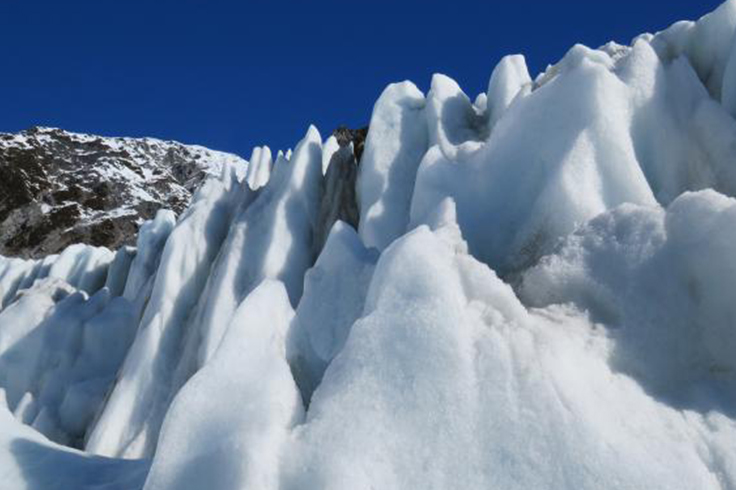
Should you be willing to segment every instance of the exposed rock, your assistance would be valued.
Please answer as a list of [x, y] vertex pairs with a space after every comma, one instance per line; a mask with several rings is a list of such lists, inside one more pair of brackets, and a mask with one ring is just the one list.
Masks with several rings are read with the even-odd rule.
[[351, 129], [344, 126], [339, 126], [333, 133], [341, 147], [347, 146], [352, 142], [356, 161], [359, 165], [363, 152], [368, 131], [368, 126], [357, 129]]
[[0, 134], [0, 256], [38, 257], [59, 252], [72, 243], [85, 243], [113, 248], [134, 243], [138, 227], [143, 220], [152, 218], [157, 210], [164, 207], [179, 212], [187, 207], [192, 193], [207, 175], [218, 173], [227, 161], [245, 166], [245, 162], [237, 156], [179, 143], [148, 138], [112, 138], [70, 133], [59, 129], [37, 127], [15, 134]]
[[334, 223], [339, 220], [351, 225], [357, 232], [360, 212], [357, 203], [356, 189], [357, 169], [364, 148], [368, 127], [357, 129], [351, 129], [344, 126], [340, 126], [332, 133], [340, 148], [332, 155], [324, 177], [324, 192], [320, 208], [319, 220], [314, 241], [315, 255], [319, 253], [325, 243]]
[[356, 157], [353, 152], [353, 147], [348, 144], [340, 148], [332, 157], [324, 178], [324, 192], [320, 208], [319, 221], [314, 242], [315, 250], [318, 254], [324, 245], [332, 227], [337, 220], [343, 221], [357, 230], [359, 219], [359, 211], [356, 198], [356, 188], [357, 168]]

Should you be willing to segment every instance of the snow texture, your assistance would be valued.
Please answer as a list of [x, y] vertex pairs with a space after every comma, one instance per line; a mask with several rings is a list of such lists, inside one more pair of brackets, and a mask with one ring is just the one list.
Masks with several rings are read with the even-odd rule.
[[[279, 479], [278, 464], [290, 428], [304, 416], [301, 400], [285, 357], [285, 336], [290, 321], [294, 314], [283, 284], [265, 280], [237, 309], [219, 347], [209, 363], [192, 378], [178, 394], [167, 415], [159, 447], [145, 489], [150, 490], [207, 488], [212, 490], [277, 488]], [[192, 448], [186, 458], [180, 457], [182, 447]]]
[[409, 207], [417, 169], [428, 143], [427, 123], [424, 115], [425, 97], [410, 81], [388, 86], [375, 104], [360, 166], [356, 190], [360, 212], [360, 236], [366, 245], [381, 250], [406, 231], [409, 220]]

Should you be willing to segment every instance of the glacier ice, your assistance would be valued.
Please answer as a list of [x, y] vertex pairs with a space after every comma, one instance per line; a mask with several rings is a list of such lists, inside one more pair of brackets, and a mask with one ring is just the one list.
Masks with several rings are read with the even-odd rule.
[[[613, 365], [641, 381], [643, 386], [694, 409], [717, 409], [733, 414], [736, 391], [736, 380], [726, 374], [735, 370], [736, 330], [736, 290], [733, 283], [736, 271], [736, 258], [732, 252], [736, 226], [736, 201], [710, 190], [682, 194], [665, 209], [624, 205], [597, 217], [565, 239], [557, 252], [544, 258], [524, 275], [521, 293], [527, 303], [537, 306], [573, 302], [588, 311], [592, 317], [618, 327], [612, 334], [617, 341]], [[719, 384], [724, 384], [724, 390], [712, 389]]]
[[510, 55], [503, 58], [494, 69], [490, 79], [484, 108], [487, 116], [489, 126], [493, 127], [515, 100], [531, 93], [532, 83], [523, 55]]
[[253, 189], [258, 189], [268, 182], [273, 164], [271, 150], [266, 146], [262, 147], [257, 147], [253, 149], [249, 163], [246, 178], [248, 185]]
[[331, 135], [323, 144], [322, 163], [322, 170], [323, 174], [326, 174], [332, 158], [335, 153], [341, 148], [335, 136]]
[[[208, 488], [213, 490], [277, 488], [279, 479], [279, 460], [291, 427], [302, 419], [303, 409], [285, 354], [285, 335], [294, 313], [283, 283], [265, 280], [239, 305], [223, 338], [212, 358], [178, 393], [166, 417], [159, 445], [145, 488], [149, 490], [160, 490], [178, 488]], [[192, 448], [186, 458], [181, 458], [181, 448]]]
[[339, 220], [333, 227], [322, 252], [313, 268], [308, 271], [304, 279], [305, 289], [289, 331], [287, 351], [295, 379], [300, 388], [305, 404], [309, 403], [315, 388], [319, 385], [326, 368], [337, 353], [341, 351], [353, 323], [360, 317], [377, 256], [375, 249], [366, 249], [354, 229]]
[[136, 246], [115, 251], [80, 244], [38, 261], [0, 257], [0, 488], [160, 490], [213, 489], [574, 489], [736, 489], [736, 110], [736, 0], [730, 0], [697, 22], [680, 22], [659, 33], [639, 36], [628, 46], [610, 43], [596, 50], [577, 44], [557, 63], [532, 79], [522, 55], [505, 56], [492, 71], [487, 89], [472, 101], [451, 77], [435, 74], [425, 95], [410, 81], [389, 85], [375, 103], [363, 154], [333, 135], [324, 140], [313, 126], [291, 152], [255, 147], [245, 170], [227, 165], [203, 184], [182, 216], [163, 210], [141, 227]]
[[184, 334], [183, 329], [187, 316], [204, 288], [211, 265], [228, 230], [229, 218], [238, 196], [237, 187], [232, 181], [235, 177], [231, 173], [222, 180], [209, 180], [197, 191], [190, 206], [174, 228], [166, 241], [150, 295], [134, 342], [118, 377], [117, 382], [101, 415], [89, 437], [87, 448], [95, 453], [113, 456], [146, 456], [151, 454], [170, 396], [171, 379], [178, 360], [173, 356]]
[[60, 280], [47, 279], [27, 292], [0, 314], [0, 322], [8, 327], [0, 331], [0, 345], [4, 346], [0, 360], [0, 387], [4, 390], [7, 407], [21, 420], [35, 427], [52, 440], [76, 447], [82, 447], [86, 429], [100, 406], [126, 354], [134, 335], [136, 323], [130, 303], [122, 297], [111, 298], [107, 288], [90, 297]]
[[[567, 54], [555, 78], [509, 107], [486, 141], [458, 146], [451, 143], [434, 145], [424, 156], [418, 171], [411, 207], [411, 221], [413, 225], [423, 224], [427, 215], [446, 197], [452, 197], [457, 204], [458, 219], [473, 254], [505, 275], [531, 263], [557, 238], [571, 232], [576, 225], [615, 205], [625, 202], [654, 203], [654, 197], [636, 157], [631, 138], [626, 85], [610, 70], [610, 59], [602, 52], [589, 57], [591, 50], [578, 45]], [[451, 101], [464, 100], [466, 109], [470, 111], [470, 103], [460, 95], [445, 100], [444, 105], [458, 106]], [[527, 134], [545, 134], [531, 145]]]
[[312, 239], [316, 223], [321, 190], [321, 138], [316, 128], [311, 128], [290, 159], [282, 157], [277, 160], [272, 178], [257, 196], [251, 196], [245, 201], [233, 223], [212, 271], [195, 320], [201, 339], [197, 348], [199, 363], [203, 364], [215, 351], [234, 312], [242, 300], [265, 279], [277, 279], [285, 283], [292, 304], [296, 304], [301, 296], [303, 274], [312, 262]]
[[696, 449], [703, 444], [723, 461], [724, 471], [733, 466], [733, 453], [723, 442], [734, 434], [736, 425], [724, 415], [683, 413], [645, 394], [636, 382], [611, 370], [608, 361], [612, 345], [606, 334], [578, 311], [557, 306], [541, 311], [528, 311], [493, 271], [466, 254], [452, 236], [420, 227], [394, 243], [380, 258], [373, 275], [362, 317], [353, 326], [344, 348], [332, 362], [314, 394], [305, 423], [295, 431], [294, 449], [285, 455], [285, 488], [602, 488], [718, 488], [719, 481]]
[[138, 490], [143, 487], [150, 464], [144, 460], [119, 460], [86, 454], [76, 450], [50, 442], [35, 430], [18, 422], [2, 403], [0, 405], [0, 487], [9, 490], [98, 490], [103, 488], [107, 490]]
[[359, 233], [366, 246], [383, 249], [405, 232], [409, 222], [409, 210], [417, 169], [428, 144], [428, 130], [425, 114], [425, 97], [415, 85], [408, 81], [389, 85], [381, 95], [375, 105], [358, 174], [356, 190], [360, 212]]
[[151, 292], [146, 290], [152, 286], [151, 282], [158, 268], [162, 250], [176, 223], [176, 216], [169, 210], [159, 210], [154, 219], [142, 224], [138, 234], [136, 254], [128, 270], [123, 296], [130, 301], [134, 300]]

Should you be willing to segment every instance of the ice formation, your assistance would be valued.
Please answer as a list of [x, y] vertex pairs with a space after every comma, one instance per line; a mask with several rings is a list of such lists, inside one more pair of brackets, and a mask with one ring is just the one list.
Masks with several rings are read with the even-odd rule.
[[574, 47], [560, 61], [532, 80], [522, 56], [504, 57], [492, 71], [487, 91], [472, 99], [449, 77], [436, 74], [426, 95], [408, 81], [388, 86], [376, 103], [362, 157], [352, 147], [311, 127], [292, 154], [255, 148], [246, 169], [230, 164], [203, 184], [182, 216], [163, 210], [141, 228], [136, 246], [113, 251], [79, 244], [41, 260], [0, 259], [0, 489], [226, 490], [247, 489], [736, 489], [736, 108], [736, 0], [730, 0], [698, 22], [681, 22], [658, 34], [639, 36], [630, 46]]

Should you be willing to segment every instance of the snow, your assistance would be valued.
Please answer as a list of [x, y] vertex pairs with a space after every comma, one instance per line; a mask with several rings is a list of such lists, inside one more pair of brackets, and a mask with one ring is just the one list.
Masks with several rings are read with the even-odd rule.
[[169, 386], [177, 363], [176, 351], [184, 335], [185, 320], [195, 305], [204, 287], [212, 264], [227, 233], [237, 194], [236, 187], [229, 188], [230, 182], [211, 178], [197, 191], [190, 206], [166, 240], [150, 296], [134, 342], [128, 354], [114, 389], [99, 420], [91, 433], [86, 450], [101, 455], [136, 457], [150, 456], [153, 452], [161, 422], [173, 394], [161, 387]]
[[[163, 418], [177, 390], [214, 352], [239, 301], [266, 278], [283, 279], [294, 304], [300, 298], [304, 271], [312, 264], [311, 239], [320, 197], [321, 157], [321, 139], [317, 130], [311, 127], [304, 140], [297, 147], [291, 161], [277, 162], [274, 174], [257, 197], [226, 171], [222, 179], [209, 179], [195, 196], [193, 202], [167, 239], [139, 331], [111, 396], [87, 443], [87, 451], [110, 456], [141, 457], [153, 455]], [[239, 275], [233, 261], [249, 268]]]
[[306, 422], [295, 432], [295, 448], [286, 460], [284, 488], [544, 488], [718, 488], [719, 482], [695, 448], [702, 445], [725, 459], [722, 470], [733, 464], [733, 454], [721, 441], [725, 434], [733, 434], [736, 427], [725, 415], [682, 413], [645, 393], [630, 378], [611, 371], [608, 361], [610, 340], [576, 310], [553, 308], [538, 312], [527, 312], [509, 287], [482, 264], [457, 250], [457, 244], [447, 240], [454, 233], [434, 234], [422, 226], [396, 242], [381, 255], [372, 280], [362, 318], [354, 324], [344, 348], [328, 368], [308, 410]]
[[96, 247], [80, 244], [76, 244], [65, 249], [61, 255], [50, 255], [40, 260], [28, 260], [0, 257], [0, 311], [14, 301], [17, 294], [32, 287], [36, 281], [48, 278], [59, 279], [91, 295], [107, 284], [108, 277], [111, 282], [110, 286], [116, 288], [114, 294], [119, 294], [120, 280], [113, 276], [118, 275], [127, 275], [127, 266], [126, 259], [120, 257], [120, 263], [115, 264], [115, 271], [111, 276], [108, 271], [119, 255], [103, 247]]
[[[731, 164], [736, 136], [736, 126], [720, 105], [713, 101], [698, 79], [694, 69], [681, 57], [668, 64], [662, 63], [648, 43], [639, 40], [633, 47], [628, 56], [620, 61], [618, 73], [629, 88], [632, 111], [632, 138], [637, 158], [658, 201], [666, 205], [684, 191], [712, 188], [731, 195], [736, 195], [736, 171]], [[717, 134], [712, 133], [716, 127]]]
[[428, 143], [428, 130], [424, 112], [425, 100], [423, 94], [410, 82], [388, 85], [375, 104], [361, 161], [356, 189], [360, 211], [360, 236], [366, 245], [381, 250], [406, 231], [409, 220], [409, 206], [417, 168]]
[[35, 261], [26, 260], [15, 258], [10, 258], [0, 257], [0, 311], [14, 298], [17, 291], [23, 281], [27, 277], [33, 278], [36, 274], [36, 265]]
[[331, 160], [333, 156], [340, 148], [337, 138], [332, 134], [323, 144], [322, 169], [323, 174], [326, 174]]
[[104, 287], [108, 289], [113, 297], [123, 295], [132, 264], [136, 256], [136, 249], [132, 247], [127, 247], [123, 246], [117, 251], [113, 260], [108, 268]]
[[127, 300], [134, 301], [146, 284], [154, 275], [158, 267], [161, 253], [165, 243], [175, 226], [176, 220], [174, 213], [169, 210], [159, 210], [154, 219], [146, 222], [140, 227], [137, 242], [137, 253], [130, 267], [123, 295]]
[[[588, 57], [590, 50], [578, 45], [566, 55], [555, 78], [511, 106], [495, 126], [487, 142], [463, 158], [453, 159], [454, 154], [440, 145], [433, 146], [424, 157], [419, 169], [411, 207], [411, 219], [414, 226], [424, 223], [426, 217], [445, 197], [452, 197], [457, 205], [458, 219], [473, 254], [504, 274], [516, 270], [533, 261], [557, 238], [571, 232], [576, 225], [621, 202], [654, 203], [654, 198], [636, 158], [631, 136], [626, 87], [615, 74], [611, 73], [607, 55], [600, 53]], [[545, 134], [533, 145], [528, 144], [528, 134]]]
[[708, 17], [635, 39], [630, 47], [609, 43], [597, 50], [578, 45], [533, 81], [520, 54], [503, 58], [493, 70], [487, 90], [472, 101], [449, 76], [435, 74], [426, 97], [410, 81], [387, 86], [375, 105], [360, 166], [352, 149], [310, 127], [292, 154], [256, 147], [247, 166], [227, 162], [203, 185], [179, 220], [168, 210], [142, 226], [135, 249], [108, 250], [79, 244], [38, 262], [0, 257], [0, 480], [18, 488], [273, 489], [728, 489], [736, 487], [736, 282], [736, 122], [733, 118], [732, 39], [736, 26], [736, 0], [731, 0]]
[[[63, 280], [75, 287], [90, 293], [94, 293], [105, 285], [109, 267], [116, 255], [103, 247], [95, 247], [79, 244], [68, 247], [60, 256], [52, 255], [40, 260], [28, 260], [0, 257], [0, 306], [7, 306], [15, 297], [18, 292], [30, 288], [36, 280], [49, 277]], [[124, 270], [124, 263], [119, 266]]]
[[139, 490], [145, 481], [149, 465], [144, 461], [117, 460], [93, 456], [50, 442], [34, 430], [15, 420], [0, 400], [0, 463], [0, 479], [3, 489], [16, 490], [97, 490], [103, 488], [107, 490]]
[[112, 382], [132, 340], [135, 325], [131, 305], [121, 297], [111, 299], [108, 289], [103, 289], [91, 297], [58, 279], [45, 279], [21, 294], [20, 298], [0, 314], [0, 321], [5, 327], [0, 332], [0, 386], [4, 389], [8, 406], [20, 420], [32, 425], [49, 438], [61, 443], [81, 447], [86, 430]]
[[[616, 336], [618, 342], [614, 363], [641, 381], [644, 386], [694, 408], [715, 404], [709, 409], [730, 410], [736, 406], [733, 351], [736, 347], [736, 306], [733, 280], [736, 267], [733, 252], [736, 201], [709, 190], [681, 195], [665, 210], [625, 205], [598, 217], [567, 239], [556, 254], [548, 257], [524, 275], [523, 297], [532, 305], [572, 302], [589, 311], [592, 317], [617, 327]], [[729, 398], [716, 400], [711, 394], [720, 392]]]
[[733, 52], [733, 36], [736, 29], [736, 2], [728, 0], [713, 12], [705, 16], [695, 23], [689, 22], [677, 23], [670, 28], [656, 35], [651, 41], [653, 45], [664, 59], [672, 59], [682, 55], [686, 56], [698, 74], [700, 79], [713, 97], [718, 100], [722, 100], [722, 90], [726, 69]]
[[249, 162], [246, 180], [251, 189], [257, 189], [263, 186], [268, 182], [273, 165], [271, 153], [270, 149], [266, 146], [262, 147], [255, 147], [252, 152]]
[[458, 159], [462, 160], [482, 146], [483, 137], [488, 133], [484, 116], [476, 111], [469, 99], [462, 91], [456, 82], [448, 77], [437, 73], [432, 79], [431, 89], [427, 97], [427, 103], [426, 114], [429, 132], [429, 147], [438, 146], [446, 157], [454, 160]]
[[281, 154], [274, 167], [274, 172], [266, 186], [256, 195], [246, 191], [241, 205], [210, 274], [206, 287], [191, 321], [191, 328], [198, 333], [188, 339], [184, 349], [185, 353], [176, 383], [180, 384], [213, 356], [237, 307], [263, 280], [271, 279], [283, 281], [293, 305], [297, 304], [302, 293], [304, 272], [313, 264], [312, 240], [321, 196], [321, 139], [317, 129], [311, 126], [289, 161]]
[[360, 317], [377, 256], [375, 250], [366, 250], [355, 231], [348, 224], [338, 221], [334, 226], [314, 267], [306, 274], [304, 295], [296, 311], [296, 315], [289, 332], [288, 354], [295, 378], [306, 404], [308, 404], [315, 387], [319, 385], [325, 370], [337, 353], [341, 351], [353, 323]]
[[489, 84], [486, 99], [486, 109], [489, 127], [493, 127], [517, 97], [525, 97], [531, 90], [532, 82], [526, 65], [525, 58], [521, 55], [510, 55], [503, 58], [493, 70]]
[[107, 270], [115, 255], [104, 247], [92, 247], [81, 244], [77, 244], [66, 248], [54, 262], [49, 271], [48, 277], [63, 279], [73, 286], [90, 294], [95, 292], [104, 286], [107, 275]]
[[[175, 490], [206, 488], [214, 490], [278, 488], [279, 460], [291, 427], [302, 419], [303, 408], [285, 356], [285, 335], [293, 314], [283, 283], [266, 280], [252, 292], [237, 309], [219, 347], [210, 362], [187, 383], [177, 396], [165, 420], [160, 442], [145, 490]], [[184, 459], [181, 448], [191, 448]]]

